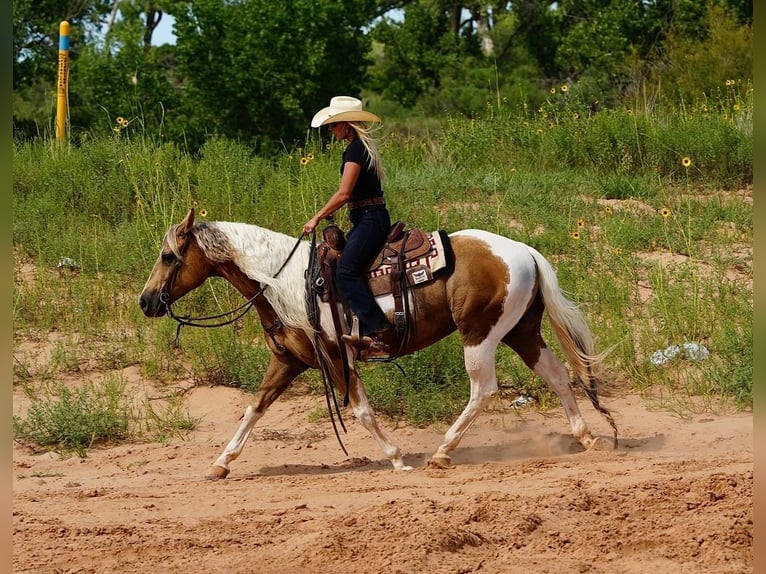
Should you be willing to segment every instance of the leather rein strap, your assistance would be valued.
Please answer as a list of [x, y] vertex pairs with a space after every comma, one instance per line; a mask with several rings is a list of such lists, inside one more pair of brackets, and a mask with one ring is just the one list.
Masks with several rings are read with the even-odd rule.
[[[320, 367], [328, 411], [336, 437], [343, 452], [348, 456], [348, 453], [341, 439], [336, 422], [336, 418], [344, 432], [347, 432], [332, 382], [332, 375], [326, 358], [321, 351], [321, 321], [318, 297], [318, 290], [328, 288], [333, 290], [333, 285], [327, 285], [321, 275], [317, 255], [316, 230], [313, 230], [308, 268], [305, 275], [306, 283], [305, 295], [307, 312], [314, 331], [314, 345], [318, 363]], [[333, 295], [329, 301], [334, 325], [338, 339], [338, 345], [341, 356], [345, 385], [344, 406], [349, 404], [350, 374], [345, 347], [340, 338], [340, 323], [337, 308], [337, 301]]]
[[[254, 305], [255, 300], [263, 294], [268, 285], [261, 286], [258, 291], [241, 305], [229, 311], [215, 315], [195, 317], [177, 315], [173, 312], [169, 294], [178, 273], [183, 263], [186, 250], [189, 243], [188, 239], [183, 245], [179, 253], [180, 257], [176, 260], [174, 269], [170, 279], [163, 288], [160, 294], [160, 300], [166, 305], [166, 314], [178, 323], [174, 345], [178, 347], [180, 336], [180, 331], [183, 326], [206, 328], [211, 328], [224, 326], [234, 323], [245, 315]], [[287, 257], [272, 278], [276, 278], [284, 269], [298, 248], [305, 234], [304, 232], [298, 239]], [[263, 327], [278, 347], [282, 347], [276, 341], [274, 334], [275, 324], [270, 328]], [[216, 323], [204, 323], [204, 321], [211, 321], [227, 317], [235, 314], [232, 318]]]
[[[347, 432], [332, 384], [328, 382], [329, 368], [320, 349], [321, 342], [320, 338], [319, 311], [316, 295], [314, 288], [315, 282], [311, 279], [318, 277], [316, 260], [316, 231], [313, 230], [308, 268], [305, 273], [306, 283], [306, 300], [307, 308], [314, 332], [314, 345], [317, 358], [321, 370], [328, 410], [336, 437], [344, 453], [348, 456], [348, 452], [340, 438], [335, 418], [335, 415], [344, 432]], [[188, 241], [182, 246], [171, 277], [160, 293], [160, 300], [166, 305], [167, 315], [178, 322], [174, 345], [178, 345], [181, 327], [186, 326], [209, 328], [228, 325], [240, 319], [253, 307], [256, 299], [263, 294], [268, 285], [263, 286], [251, 297], [237, 308], [221, 314], [202, 317], [178, 316], [173, 312], [169, 294], [183, 261]], [[346, 387], [344, 406], [349, 403], [349, 369], [345, 356], [345, 348], [339, 343], [343, 357], [342, 362]], [[297, 240], [291, 251], [273, 277], [274, 279], [281, 273], [296, 251], [306, 233], [304, 232]], [[271, 336], [277, 348], [284, 348], [275, 340], [274, 331], [282, 323], [278, 319], [275, 324], [268, 328], [264, 326], [264, 331]], [[223, 318], [233, 314], [237, 314], [230, 319], [216, 323], [205, 323], [201, 322]], [[337, 308], [333, 313], [337, 331], [339, 325], [337, 318]]]

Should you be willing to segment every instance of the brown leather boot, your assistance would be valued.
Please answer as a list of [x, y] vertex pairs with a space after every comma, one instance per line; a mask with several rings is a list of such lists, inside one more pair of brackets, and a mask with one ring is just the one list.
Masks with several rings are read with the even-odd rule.
[[388, 326], [382, 330], [359, 337], [346, 334], [342, 335], [342, 340], [356, 348], [359, 353], [359, 358], [363, 361], [371, 357], [390, 356], [392, 347], [396, 345], [396, 336], [394, 326]]
[[373, 356], [391, 356], [391, 349], [396, 345], [396, 335], [394, 327], [390, 325], [382, 330], [365, 335], [360, 338], [360, 343], [368, 357]]

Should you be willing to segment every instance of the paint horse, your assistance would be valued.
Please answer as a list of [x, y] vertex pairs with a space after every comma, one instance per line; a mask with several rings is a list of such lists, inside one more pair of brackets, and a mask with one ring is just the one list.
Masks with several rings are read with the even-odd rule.
[[[547, 346], [540, 331], [545, 310], [579, 386], [614, 430], [613, 448], [617, 446], [617, 428], [608, 410], [600, 404], [594, 367], [604, 356], [595, 354], [592, 334], [579, 308], [562, 294], [553, 267], [539, 252], [527, 245], [483, 230], [462, 230], [449, 235], [455, 262], [451, 271], [408, 291], [409, 306], [420, 319], [402, 354], [408, 354], [423, 349], [457, 330], [464, 346], [464, 363], [470, 380], [470, 398], [463, 412], [445, 434], [443, 441], [428, 462], [429, 466], [450, 467], [450, 455], [497, 389], [496, 350], [500, 342], [512, 348], [532, 371], [543, 379], [560, 398], [574, 436], [587, 449], [610, 445], [602, 438], [593, 436], [583, 418], [570, 385], [569, 371]], [[261, 321], [271, 357], [261, 384], [237, 431], [210, 469], [207, 478], [225, 478], [230, 472], [229, 464], [239, 456], [256, 422], [302, 371], [320, 367], [316, 339], [329, 364], [331, 382], [339, 393], [345, 393], [347, 378], [349, 402], [358, 421], [371, 433], [395, 469], [407, 470], [401, 451], [380, 426], [369, 403], [351, 352], [338, 345], [329, 309], [321, 313], [319, 333], [312, 327], [306, 308], [305, 272], [309, 264], [310, 242], [242, 222], [195, 222], [193, 208], [179, 224], [174, 225], [164, 234], [160, 254], [137, 301], [147, 317], [165, 316], [171, 304], [211, 277], [222, 277], [253, 303]], [[376, 298], [383, 311], [392, 319], [393, 303], [391, 295]]]

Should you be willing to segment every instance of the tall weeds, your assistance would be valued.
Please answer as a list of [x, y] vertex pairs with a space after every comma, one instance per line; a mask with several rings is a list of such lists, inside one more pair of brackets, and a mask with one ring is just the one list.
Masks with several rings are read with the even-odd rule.
[[[607, 368], [624, 387], [671, 399], [681, 411], [723, 398], [743, 408], [752, 405], [752, 91], [732, 82], [696, 108], [642, 103], [608, 110], [578, 96], [578, 85], [558, 86], [538, 109], [506, 109], [501, 97], [489, 103], [484, 116], [442, 118], [438, 130], [431, 121], [425, 138], [417, 125], [384, 133], [380, 147], [389, 176], [385, 188], [392, 217], [429, 230], [480, 227], [529, 243], [555, 263], [562, 287], [583, 306], [601, 349], [613, 348]], [[197, 157], [146, 137], [119, 134], [65, 148], [38, 141], [14, 146], [14, 244], [15, 260], [14, 327], [17, 343], [29, 337], [44, 338], [54, 331], [105, 342], [121, 350], [109, 359], [116, 364], [139, 363], [144, 378], [160, 382], [182, 377], [204, 384], [229, 384], [255, 391], [268, 355], [257, 319], [249, 316], [235, 329], [206, 332], [183, 331], [181, 351], [170, 349], [176, 333], [167, 320], [147, 321], [134, 302], [152, 266], [164, 231], [194, 205], [200, 219], [247, 221], [297, 237], [305, 220], [337, 189], [341, 145], [311, 135], [303, 148], [287, 149], [277, 157], [261, 158], [236, 142], [212, 138]], [[393, 366], [364, 367], [374, 404], [389, 414], [424, 423], [452, 415], [464, 405], [467, 389], [460, 345], [450, 339], [402, 361], [408, 376], [399, 378]], [[502, 386], [547, 402], [551, 397], [511, 353], [500, 352], [498, 377]], [[215, 312], [238, 305], [241, 298], [224, 282], [209, 282], [183, 300], [189, 308]], [[705, 361], [676, 360], [660, 366], [649, 361], [653, 351], [692, 341], [710, 350]], [[37, 371], [55, 379], [63, 364], [35, 368], [17, 347], [17, 384], [33, 385]], [[98, 344], [76, 347], [80, 364], [104, 351]], [[349, 226], [343, 213], [336, 219]], [[61, 265], [65, 257], [76, 266]]]

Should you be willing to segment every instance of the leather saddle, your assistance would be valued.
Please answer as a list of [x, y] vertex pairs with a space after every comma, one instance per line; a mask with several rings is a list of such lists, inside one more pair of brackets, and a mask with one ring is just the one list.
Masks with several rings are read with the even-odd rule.
[[[406, 339], [409, 328], [409, 316], [405, 294], [408, 286], [424, 283], [434, 279], [433, 273], [428, 264], [428, 257], [435, 254], [437, 250], [432, 235], [418, 228], [407, 229], [402, 221], [397, 221], [392, 226], [382, 248], [370, 263], [367, 272], [369, 287], [374, 296], [392, 294], [394, 301], [394, 322], [397, 338], [400, 342]], [[323, 240], [316, 246], [316, 260], [319, 270], [319, 277], [314, 288], [325, 302], [344, 302], [335, 282], [335, 271], [341, 258], [345, 242], [345, 235], [337, 225], [331, 222], [323, 230]], [[440, 232], [440, 240], [447, 250], [446, 234]], [[392, 347], [392, 357], [398, 355]], [[347, 317], [351, 312], [346, 309]]]

